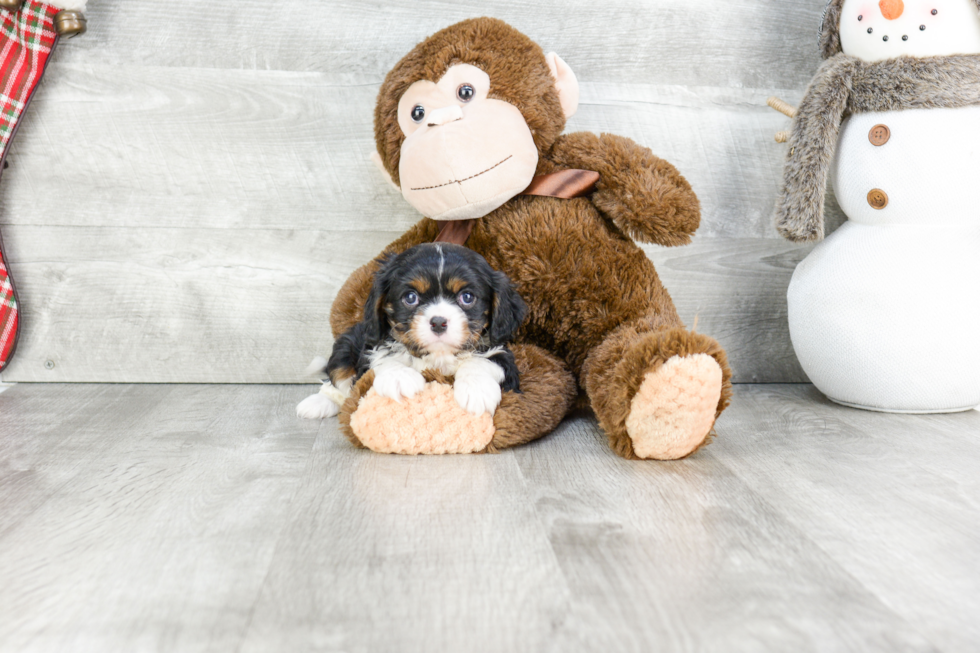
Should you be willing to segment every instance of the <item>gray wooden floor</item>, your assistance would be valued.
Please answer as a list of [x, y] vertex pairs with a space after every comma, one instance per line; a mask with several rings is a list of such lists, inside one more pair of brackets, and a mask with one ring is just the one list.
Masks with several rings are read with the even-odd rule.
[[980, 414], [898, 417], [836, 407], [807, 385], [739, 386], [713, 445], [684, 462], [630, 463], [612, 455], [588, 417], [571, 419], [546, 440], [496, 456], [405, 458], [356, 451], [338, 434], [335, 424], [296, 420], [293, 406], [308, 390], [300, 386], [19, 385], [0, 394], [0, 651], [402, 651], [977, 651], [980, 637]]

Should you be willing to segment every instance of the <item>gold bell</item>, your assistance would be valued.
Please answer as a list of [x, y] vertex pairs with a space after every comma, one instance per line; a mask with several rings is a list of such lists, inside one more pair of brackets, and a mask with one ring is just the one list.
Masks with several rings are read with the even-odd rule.
[[23, 4], [23, 0], [0, 0], [0, 9], [15, 12], [19, 11]]
[[85, 33], [87, 26], [86, 18], [82, 12], [74, 10], [62, 10], [55, 15], [55, 26], [59, 35], [63, 37], [73, 37]]

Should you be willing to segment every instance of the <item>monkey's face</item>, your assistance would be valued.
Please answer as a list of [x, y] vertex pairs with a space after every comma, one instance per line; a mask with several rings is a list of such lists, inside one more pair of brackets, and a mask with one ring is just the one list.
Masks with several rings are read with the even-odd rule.
[[458, 220], [482, 217], [521, 192], [530, 184], [538, 164], [538, 151], [522, 112], [508, 102], [490, 97], [491, 88], [490, 77], [480, 69], [467, 63], [451, 66], [437, 83], [425, 80], [413, 83], [398, 101], [398, 123], [405, 137], [401, 150], [399, 169], [401, 191], [406, 200], [425, 216], [435, 220]]
[[840, 36], [842, 49], [845, 53], [867, 61], [879, 61], [905, 55], [919, 57], [980, 53], [980, 21], [975, 0], [844, 0], [840, 21]]

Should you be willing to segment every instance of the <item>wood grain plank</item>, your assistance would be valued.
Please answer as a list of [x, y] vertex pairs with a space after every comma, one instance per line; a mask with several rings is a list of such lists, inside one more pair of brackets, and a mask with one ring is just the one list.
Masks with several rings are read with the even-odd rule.
[[[312, 356], [330, 352], [329, 309], [335, 294], [350, 272], [380, 252], [398, 234], [389, 232], [339, 233], [330, 231], [72, 228], [7, 226], [9, 261], [18, 281], [23, 313], [23, 329], [18, 354], [4, 373], [8, 381], [306, 383], [302, 373]], [[795, 264], [808, 250], [781, 241], [764, 239], [700, 239], [686, 248], [647, 248], [684, 321], [717, 338], [728, 351], [738, 382], [806, 380], [791, 347], [786, 322], [785, 291]]]
[[980, 486], [977, 471], [980, 467], [980, 415], [976, 411], [942, 416], [884, 415], [842, 407], [828, 401], [811, 386], [757, 386], [740, 388], [724, 420], [723, 435], [709, 451], [710, 456], [723, 463], [798, 528], [803, 529], [817, 545], [907, 622], [912, 623], [943, 651], [970, 651], [980, 640], [980, 628], [974, 616], [980, 613], [980, 573], [975, 560], [980, 547]]
[[392, 238], [392, 234], [362, 234], [352, 240], [331, 232], [176, 230], [20, 227], [7, 229], [11, 267], [16, 271], [23, 312], [23, 328], [18, 354], [4, 373], [9, 381], [259, 382], [276, 378], [290, 382], [305, 381], [303, 371], [314, 354], [328, 352], [332, 342], [328, 320], [331, 301], [350, 271], [374, 257]]
[[106, 430], [129, 427], [166, 399], [167, 393], [157, 388], [87, 385], [68, 387], [56, 383], [5, 394], [0, 401], [0, 478], [0, 504], [4, 516], [0, 524], [0, 538], [18, 525], [58, 492], [88, 464], [104, 455], [116, 443], [104, 437]]
[[372, 651], [538, 651], [547, 649], [554, 629], [564, 618], [568, 591], [513, 456], [407, 457], [381, 455], [353, 449], [330, 422], [317, 439], [309, 474], [290, 510], [291, 526], [284, 534], [253, 614], [242, 652], [277, 650]]
[[716, 338], [726, 348], [736, 383], [780, 383], [808, 381], [794, 352], [788, 329], [786, 291], [797, 263], [808, 254], [812, 246], [801, 247], [783, 241], [764, 239], [696, 239], [691, 245], [677, 248], [644, 247], [657, 267], [658, 273], [673, 299], [680, 315], [687, 325]]
[[[713, 457], [717, 444], [682, 462], [653, 464], [624, 461], [611, 452], [591, 418], [569, 421], [545, 440], [514, 451], [532, 493], [535, 508], [544, 523], [572, 595], [570, 610], [550, 650], [615, 651], [791, 650], [798, 651], [837, 650], [888, 651], [934, 650], [933, 645], [815, 544], [807, 524], [792, 524], [769, 503], [769, 496], [752, 491], [728, 468], [726, 460]], [[725, 416], [718, 424], [719, 442], [730, 437]], [[739, 385], [734, 402], [738, 403], [744, 390]]]
[[[5, 224], [88, 226], [250, 228], [364, 230], [405, 230], [420, 217], [384, 180], [368, 159], [374, 148], [372, 120], [377, 85], [330, 85], [316, 73], [299, 73], [66, 65], [52, 65], [13, 146], [0, 191], [0, 213]], [[774, 132], [787, 128], [788, 120], [764, 105], [772, 90], [606, 83], [584, 84], [581, 108], [565, 131], [607, 132], [628, 136], [677, 166], [693, 185], [703, 204], [702, 235], [712, 237], [778, 237], [770, 222], [787, 147], [773, 141]], [[789, 101], [798, 101], [801, 91], [789, 89], [781, 94]], [[73, 134], [70, 140], [57, 139], [65, 130]], [[843, 219], [835, 215], [828, 220], [835, 225]]]
[[612, 454], [591, 418], [574, 416], [549, 437], [499, 456], [416, 458], [378, 455], [351, 448], [331, 420], [322, 424], [295, 419], [293, 407], [306, 391], [295, 386], [108, 386], [20, 384], [0, 396], [0, 470], [14, 463], [64, 481], [40, 504], [29, 490], [0, 496], [0, 527], [16, 515], [26, 515], [0, 536], [0, 651], [105, 650], [180, 651], [230, 650], [701, 651], [968, 651], [976, 641], [976, 570], [980, 414], [914, 417], [866, 413], [827, 404], [810, 386], [739, 386], [712, 445], [683, 462], [665, 463], [625, 461]]
[[[318, 423], [298, 421], [293, 410], [302, 388], [160, 386], [141, 386], [166, 403], [132, 421], [121, 419], [118, 401], [102, 401], [101, 409], [116, 420], [100, 429], [106, 445], [81, 465], [82, 471], [29, 516], [0, 539], [3, 563], [0, 567], [0, 651], [107, 650], [195, 651], [237, 650], [284, 522], [283, 504], [288, 504], [306, 467]], [[62, 466], [75, 466], [72, 448], [54, 447], [47, 451]], [[14, 398], [33, 393], [24, 385], [11, 392]]]
[[523, 0], [458, 1], [422, 0], [410, 4], [384, 3], [373, 0], [332, 0], [328, 3], [306, 3], [299, 0], [280, 0], [273, 5], [257, 0], [213, 0], [204, 8], [192, 0], [173, 0], [167, 3], [126, 0], [101, 0], [88, 7], [89, 31], [84, 38], [65, 43], [58, 53], [59, 60], [82, 64], [141, 65], [206, 68], [313, 71], [325, 73], [331, 81], [379, 83], [390, 67], [427, 35], [465, 18], [488, 15], [504, 19], [536, 40], [547, 51], [558, 51], [585, 81], [644, 82], [741, 87], [803, 87], [819, 63], [816, 36], [824, 0], [771, 0], [755, 1], [692, 0], [682, 3], [665, 0], [613, 0], [598, 7], [587, 0], [542, 0], [530, 8]]

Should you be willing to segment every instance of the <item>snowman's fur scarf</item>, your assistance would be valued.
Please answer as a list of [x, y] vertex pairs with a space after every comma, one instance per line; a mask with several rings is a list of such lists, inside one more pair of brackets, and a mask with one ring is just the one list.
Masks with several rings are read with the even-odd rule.
[[842, 121], [850, 114], [872, 112], [933, 108], [956, 108], [980, 104], [980, 55], [960, 55], [922, 58], [902, 57], [876, 62], [868, 62], [840, 53], [825, 61], [806, 91], [792, 128], [781, 196], [776, 206], [775, 221], [778, 231], [789, 240], [800, 242], [820, 240], [824, 234], [824, 199], [829, 171], [835, 151]]
[[[842, 8], [845, 0], [830, 0], [825, 11], [821, 27], [820, 45], [823, 58], [828, 59], [843, 51], [842, 50], [839, 31]], [[978, 10], [980, 14], [980, 0], [975, 0]]]

